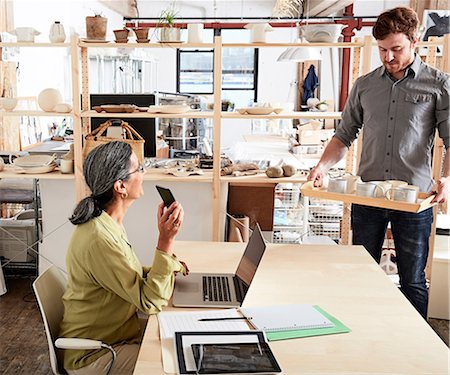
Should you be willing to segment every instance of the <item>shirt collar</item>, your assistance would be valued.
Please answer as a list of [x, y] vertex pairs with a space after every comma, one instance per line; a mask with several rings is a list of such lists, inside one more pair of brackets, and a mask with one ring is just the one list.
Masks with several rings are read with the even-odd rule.
[[115, 237], [116, 239], [121, 238], [127, 242], [129, 245], [129, 242], [127, 238], [127, 236], [124, 230], [107, 212], [103, 211], [99, 217], [97, 218], [99, 221], [109, 233]]
[[[412, 77], [414, 77], [418, 74], [422, 61], [419, 55], [417, 54], [416, 53], [413, 61], [408, 67], [406, 72], [406, 76], [412, 75]], [[379, 71], [379, 75], [380, 77], [384, 75], [389, 76], [389, 74], [384, 65], [382, 65]]]

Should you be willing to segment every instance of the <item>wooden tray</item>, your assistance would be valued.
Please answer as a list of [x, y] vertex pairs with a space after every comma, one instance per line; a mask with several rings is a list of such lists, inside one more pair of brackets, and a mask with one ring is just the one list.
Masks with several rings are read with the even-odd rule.
[[431, 204], [431, 200], [435, 197], [431, 196], [427, 197], [428, 194], [424, 193], [419, 193], [419, 198], [417, 203], [411, 203], [398, 201], [394, 201], [383, 198], [376, 198], [354, 195], [356, 194], [348, 194], [329, 192], [324, 188], [317, 188], [313, 187], [313, 182], [310, 181], [302, 185], [301, 189], [301, 193], [305, 196], [329, 200], [341, 201], [347, 203], [357, 204], [388, 209], [417, 213], [436, 205], [436, 203]]

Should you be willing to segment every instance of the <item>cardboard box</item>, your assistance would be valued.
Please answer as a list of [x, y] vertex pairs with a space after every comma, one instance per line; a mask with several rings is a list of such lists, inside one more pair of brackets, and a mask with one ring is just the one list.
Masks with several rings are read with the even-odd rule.
[[35, 257], [30, 249], [25, 250], [36, 241], [36, 229], [34, 220], [16, 220], [0, 219], [0, 256], [5, 258], [7, 261], [13, 259], [14, 262], [27, 262], [32, 261]]

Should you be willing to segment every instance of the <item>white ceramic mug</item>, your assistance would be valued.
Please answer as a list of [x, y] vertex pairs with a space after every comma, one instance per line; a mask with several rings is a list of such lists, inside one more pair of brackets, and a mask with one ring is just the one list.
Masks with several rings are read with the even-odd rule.
[[410, 203], [416, 203], [418, 195], [419, 189], [417, 186], [409, 185], [405, 185], [407, 186], [400, 186], [393, 188], [390, 189], [386, 192], [385, 197], [390, 200], [398, 201], [402, 201]]
[[389, 180], [385, 181], [391, 184], [391, 188], [395, 188], [401, 186], [407, 186], [408, 184], [407, 182], [399, 180]]
[[376, 197], [382, 189], [380, 186], [373, 182], [357, 182], [356, 185], [356, 195], [361, 196], [372, 197]]
[[197, 24], [189, 24], [187, 25], [188, 33], [188, 43], [202, 43], [203, 41], [203, 24], [199, 23]]
[[66, 174], [68, 174], [73, 173], [74, 169], [74, 161], [70, 159], [60, 159], [60, 166], [59, 168], [61, 173]]
[[386, 194], [387, 191], [392, 188], [392, 184], [388, 181], [370, 181], [370, 182], [375, 184], [380, 187], [378, 188], [375, 194], [375, 197], [380, 198], [384, 198]]
[[328, 183], [328, 192], [341, 193], [346, 193], [347, 189], [347, 179], [343, 178], [333, 178], [335, 179], [330, 179]]

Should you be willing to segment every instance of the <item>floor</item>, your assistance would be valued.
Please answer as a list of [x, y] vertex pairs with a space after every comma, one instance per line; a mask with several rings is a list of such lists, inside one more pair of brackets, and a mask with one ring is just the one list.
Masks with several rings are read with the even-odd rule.
[[[4, 375], [21, 374], [27, 375], [31, 374], [36, 375], [52, 374], [49, 359], [47, 341], [39, 310], [31, 288], [32, 278], [8, 278], [6, 281], [8, 292], [0, 298], [0, 373]], [[449, 320], [430, 319], [429, 324], [449, 347]]]

